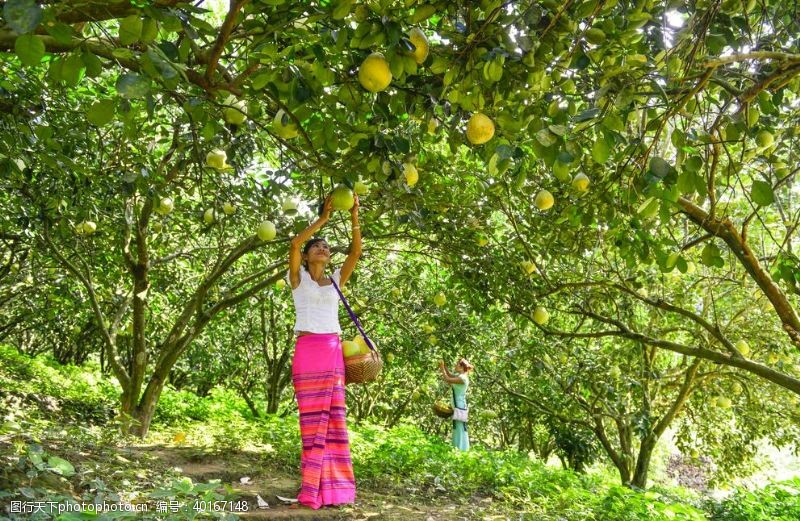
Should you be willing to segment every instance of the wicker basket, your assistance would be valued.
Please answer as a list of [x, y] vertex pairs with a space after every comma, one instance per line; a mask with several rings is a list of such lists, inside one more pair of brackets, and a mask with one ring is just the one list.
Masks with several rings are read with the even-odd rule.
[[345, 358], [346, 380], [346, 384], [359, 383], [368, 383], [376, 380], [382, 368], [383, 363], [379, 353], [371, 350], [369, 353], [356, 355]]
[[441, 418], [446, 419], [451, 418], [454, 412], [453, 408], [449, 405], [441, 402], [437, 402], [433, 404], [432, 409], [435, 415]]

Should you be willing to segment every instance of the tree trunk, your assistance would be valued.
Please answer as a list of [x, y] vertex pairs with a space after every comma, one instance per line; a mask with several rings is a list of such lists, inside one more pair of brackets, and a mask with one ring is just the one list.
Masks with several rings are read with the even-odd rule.
[[643, 489], [646, 487], [648, 478], [649, 467], [654, 449], [658, 438], [650, 434], [646, 439], [642, 441], [633, 476], [630, 482], [631, 486], [636, 488]]

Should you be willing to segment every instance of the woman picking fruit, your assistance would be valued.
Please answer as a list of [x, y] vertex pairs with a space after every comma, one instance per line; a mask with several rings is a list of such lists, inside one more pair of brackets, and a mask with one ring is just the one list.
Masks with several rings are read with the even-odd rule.
[[[456, 373], [450, 373], [443, 360], [439, 362], [439, 366], [442, 372], [442, 379], [452, 387], [453, 406], [454, 410], [459, 409], [467, 411], [466, 394], [469, 383], [468, 373], [473, 370], [473, 366], [463, 357], [457, 363], [454, 369]], [[454, 416], [453, 423], [452, 445], [458, 449], [464, 451], [469, 450], [469, 439], [467, 431], [467, 422], [458, 420], [456, 420]]]
[[298, 404], [302, 444], [301, 465], [301, 488], [298, 498], [299, 503], [318, 510], [321, 506], [355, 502], [355, 486], [346, 421], [345, 392], [345, 369], [339, 335], [341, 331], [338, 319], [339, 297], [333, 284], [334, 280], [341, 289], [349, 279], [361, 254], [361, 236], [358, 218], [358, 197], [352, 196], [350, 205], [341, 205], [341, 197], [336, 202], [336, 209], [350, 209], [352, 226], [352, 241], [345, 262], [329, 276], [325, 273], [331, 259], [330, 248], [324, 239], [312, 237], [329, 219], [335, 205], [331, 195], [325, 200], [319, 219], [291, 240], [287, 279], [291, 286], [296, 313], [295, 333], [297, 337], [292, 364], [292, 374], [295, 394]]

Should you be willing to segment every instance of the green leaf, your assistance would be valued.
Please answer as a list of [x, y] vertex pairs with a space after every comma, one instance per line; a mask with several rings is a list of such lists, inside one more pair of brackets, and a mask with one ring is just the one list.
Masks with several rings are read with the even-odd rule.
[[610, 155], [610, 148], [607, 143], [605, 138], [601, 136], [597, 139], [593, 145], [592, 150], [592, 156], [595, 162], [600, 164], [604, 164], [609, 159]]
[[60, 71], [61, 79], [66, 83], [73, 86], [77, 85], [82, 77], [85, 66], [80, 55], [76, 54], [70, 54], [64, 61]]
[[137, 15], [131, 15], [120, 20], [119, 31], [119, 40], [121, 45], [130, 45], [138, 41], [142, 33], [143, 23], [142, 19]]
[[32, 67], [40, 64], [45, 52], [45, 46], [40, 38], [31, 34], [25, 34], [18, 36], [15, 42], [15, 51], [23, 64]]
[[150, 81], [147, 79], [135, 73], [125, 73], [120, 75], [116, 83], [116, 88], [120, 96], [129, 99], [141, 98], [147, 95], [150, 90]]
[[556, 141], [556, 137], [547, 129], [540, 129], [536, 134], [536, 138], [543, 146], [548, 147], [552, 146]]
[[40, 23], [43, 16], [43, 12], [40, 6], [33, 0], [7, 0], [3, 9], [3, 15], [8, 26], [16, 32], [22, 34], [33, 31]]
[[113, 120], [115, 111], [115, 104], [113, 100], [101, 100], [94, 103], [87, 112], [87, 120], [92, 124], [99, 127], [107, 124]]
[[102, 63], [98, 57], [92, 53], [87, 51], [81, 55], [83, 62], [86, 67], [86, 75], [89, 77], [95, 77], [99, 75], [102, 71]]
[[753, 182], [751, 193], [752, 200], [759, 206], [766, 206], [771, 205], [774, 201], [774, 195], [771, 184], [765, 181], [757, 180]]
[[63, 459], [56, 456], [49, 456], [48, 463], [53, 471], [57, 473], [67, 477], [71, 476], [75, 474], [75, 470], [72, 464], [66, 460]]
[[678, 177], [677, 184], [678, 189], [681, 194], [686, 194], [694, 192], [695, 188], [694, 175], [692, 172], [685, 171]]
[[625, 130], [624, 124], [621, 118], [617, 113], [611, 112], [603, 119], [603, 126], [611, 130], [621, 132]]
[[707, 244], [704, 248], [701, 254], [701, 260], [704, 265], [711, 267], [724, 267], [724, 260], [722, 259], [720, 249], [716, 245], [712, 244]]
[[53, 21], [48, 20], [44, 25], [47, 32], [49, 34], [58, 42], [66, 45], [70, 44], [74, 35], [74, 31], [72, 27], [61, 22]]

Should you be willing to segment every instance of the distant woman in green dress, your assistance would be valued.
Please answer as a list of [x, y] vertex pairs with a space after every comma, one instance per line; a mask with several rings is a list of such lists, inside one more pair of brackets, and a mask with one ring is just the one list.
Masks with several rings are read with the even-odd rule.
[[[446, 367], [444, 361], [440, 361], [439, 366], [442, 372], [442, 378], [446, 383], [450, 384], [452, 389], [451, 395], [452, 405], [455, 411], [457, 409], [467, 410], [466, 394], [469, 383], [468, 373], [473, 370], [473, 366], [465, 359], [461, 358], [454, 367], [455, 373], [451, 373]], [[465, 451], [469, 450], [470, 445], [467, 430], [467, 422], [454, 419], [452, 441], [453, 446], [460, 450]]]

